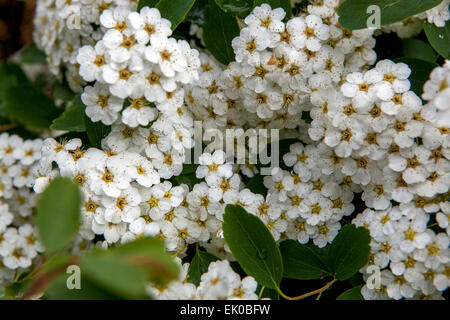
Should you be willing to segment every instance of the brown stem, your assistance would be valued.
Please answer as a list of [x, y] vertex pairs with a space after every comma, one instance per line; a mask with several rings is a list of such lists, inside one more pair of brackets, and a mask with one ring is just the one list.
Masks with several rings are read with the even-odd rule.
[[0, 125], [0, 132], [2, 132], [10, 130], [15, 128], [19, 126], [19, 124], [13, 123], [12, 124], [8, 124]]
[[296, 297], [291, 297], [287, 296], [279, 290], [280, 295], [284, 298], [288, 300], [300, 300], [317, 294], [319, 295], [318, 298], [320, 298], [321, 294], [330, 287], [338, 280], [334, 279], [333, 280], [329, 282], [324, 286], [320, 288], [315, 290], [301, 295]]
[[31, 299], [38, 294], [44, 291], [49, 284], [56, 278], [60, 275], [65, 272], [66, 268], [70, 265], [79, 263], [79, 257], [74, 256], [68, 261], [60, 266], [55, 268], [49, 272], [38, 275], [34, 282], [22, 296], [17, 299], [20, 300], [27, 300]]

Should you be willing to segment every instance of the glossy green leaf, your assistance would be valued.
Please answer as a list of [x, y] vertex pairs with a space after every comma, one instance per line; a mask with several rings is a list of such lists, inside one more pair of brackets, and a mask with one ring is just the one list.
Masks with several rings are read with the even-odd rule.
[[450, 59], [450, 23], [447, 22], [444, 27], [437, 27], [433, 24], [431, 24], [426, 21], [424, 23], [424, 30], [427, 38], [429, 42], [436, 52], [437, 51], [443, 58]]
[[225, 240], [237, 260], [244, 271], [249, 275], [254, 277], [259, 284], [268, 288], [277, 289], [281, 280], [283, 273], [283, 263], [280, 251], [271, 233], [259, 218], [249, 213], [239, 205], [227, 205], [225, 209], [223, 228]]
[[196, 0], [161, 0], [154, 6], [161, 12], [161, 16], [169, 20], [172, 24], [172, 31], [183, 21], [190, 10], [193, 6]]
[[403, 51], [403, 55], [406, 57], [419, 59], [431, 62], [435, 62], [438, 55], [429, 44], [423, 41], [416, 39], [402, 39]]
[[393, 59], [393, 61], [397, 62], [402, 62], [408, 65], [412, 72], [409, 78], [411, 85], [411, 90], [415, 92], [419, 96], [421, 96], [423, 92], [423, 87], [424, 83], [428, 80], [431, 72], [434, 68], [438, 66], [438, 64], [433, 62], [425, 61], [420, 59], [405, 57], [397, 58]]
[[220, 8], [225, 12], [239, 17], [244, 18], [250, 13], [253, 8], [253, 0], [215, 0], [215, 1]]
[[140, 11], [142, 8], [146, 6], [152, 8], [157, 4], [159, 0], [140, 0], [138, 4], [137, 11]]
[[48, 128], [51, 124], [53, 119], [59, 116], [60, 111], [56, 107], [53, 101], [46, 95], [30, 85], [19, 85], [7, 88], [4, 95], [5, 103], [5, 110], [7, 115], [12, 119], [22, 124], [37, 128]]
[[264, 196], [266, 196], [268, 191], [263, 182], [264, 181], [264, 177], [258, 173], [251, 178], [250, 179], [247, 184], [246, 187], [247, 188], [254, 193], [260, 194]]
[[233, 49], [231, 45], [232, 39], [237, 36], [239, 36], [240, 30], [236, 19], [230, 14], [224, 13], [213, 0], [210, 0], [205, 10], [205, 23], [203, 27], [203, 40], [205, 43], [207, 48], [214, 57], [220, 62], [226, 65], [231, 62], [234, 61], [235, 57]]
[[380, 26], [391, 24], [400, 21], [404, 20], [412, 16], [437, 6], [443, 0], [346, 0], [341, 2], [338, 9], [339, 23], [343, 28], [354, 30], [368, 28], [368, 22], [373, 23], [371, 18], [375, 13], [369, 9], [369, 13], [367, 12], [369, 7], [374, 6], [378, 6], [380, 15]]
[[283, 258], [284, 272], [283, 276], [287, 278], [303, 280], [308, 280], [317, 279], [330, 274], [325, 265], [318, 255], [311, 249], [307, 246], [299, 243], [298, 241], [292, 240], [285, 240], [280, 245], [280, 250]]
[[85, 126], [89, 141], [93, 147], [100, 148], [101, 148], [101, 140], [107, 136], [111, 130], [111, 127], [105, 125], [101, 122], [92, 122], [89, 117], [85, 114], [84, 120]]
[[355, 274], [368, 262], [370, 250], [370, 235], [367, 229], [360, 227], [356, 228], [354, 224], [348, 224], [343, 227], [327, 249], [328, 253], [328, 261], [327, 266], [337, 280], [347, 280]]
[[52, 254], [68, 246], [76, 234], [80, 223], [80, 207], [82, 196], [78, 186], [68, 178], [55, 178], [50, 184], [43, 193], [37, 206], [37, 224], [41, 241], [45, 248], [47, 254]]
[[355, 287], [348, 290], [344, 292], [335, 299], [337, 300], [363, 300], [361, 293], [361, 289], [362, 285]]
[[70, 131], [77, 132], [81, 132], [86, 131], [85, 120], [85, 113], [84, 109], [85, 109], [83, 105], [74, 105], [65, 111], [62, 115], [55, 119], [49, 129], [56, 130]]
[[197, 287], [200, 283], [200, 279], [202, 275], [208, 270], [210, 263], [215, 261], [220, 260], [218, 257], [210, 253], [201, 250], [197, 248], [194, 256], [189, 266], [188, 275], [188, 281], [193, 282]]

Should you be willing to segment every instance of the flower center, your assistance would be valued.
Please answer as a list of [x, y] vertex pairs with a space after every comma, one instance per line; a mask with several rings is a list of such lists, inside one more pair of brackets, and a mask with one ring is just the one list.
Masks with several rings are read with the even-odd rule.
[[95, 212], [95, 211], [97, 208], [98, 207], [97, 204], [92, 201], [90, 201], [85, 204], [85, 210], [88, 212]]
[[252, 41], [248, 42], [246, 46], [246, 50], [251, 53], [256, 50], [256, 45], [253, 39]]
[[159, 84], [160, 76], [157, 74], [153, 72], [148, 76], [148, 79], [149, 83], [153, 85], [158, 84]]
[[132, 107], [138, 110], [142, 108], [145, 104], [144, 98], [137, 98], [132, 101]]
[[115, 27], [115, 29], [121, 32], [126, 29], [127, 26], [125, 22], [118, 22]]
[[127, 69], [126, 68], [119, 71], [119, 78], [123, 80], [128, 80], [130, 78], [131, 74], [131, 72]]
[[144, 30], [150, 35], [153, 34], [156, 30], [154, 26], [152, 25], [147, 24], [144, 26]]
[[352, 134], [348, 129], [343, 131], [342, 130], [341, 136], [341, 140], [346, 141], [350, 141], [352, 136]]
[[270, 17], [266, 17], [265, 19], [261, 20], [261, 24], [259, 24], [263, 27], [267, 27], [265, 28], [269, 27], [270, 23], [271, 25], [271, 21]]
[[113, 174], [108, 171], [106, 171], [103, 176], [102, 178], [104, 182], [109, 183], [113, 181], [114, 179], [114, 178]]
[[171, 57], [171, 54], [166, 50], [162, 50], [164, 51], [161, 51], [160, 55], [162, 60], [165, 61], [169, 61]]
[[107, 96], [99, 96], [97, 102], [100, 107], [103, 108], [108, 106], [109, 97]]
[[104, 56], [97, 56], [94, 61], [95, 64], [99, 67], [105, 64], [105, 61]]
[[315, 33], [313, 28], [307, 27], [306, 28], [304, 32], [307, 37], [311, 37], [314, 36]]
[[84, 185], [85, 181], [85, 179], [83, 175], [82, 174], [78, 174], [80, 175], [75, 176], [74, 181], [77, 185], [82, 186]]

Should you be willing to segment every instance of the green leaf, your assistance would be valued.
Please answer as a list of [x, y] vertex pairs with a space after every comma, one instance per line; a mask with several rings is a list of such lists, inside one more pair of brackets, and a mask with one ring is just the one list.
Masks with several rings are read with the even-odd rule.
[[212, 254], [205, 251], [201, 251], [197, 246], [196, 252], [189, 266], [188, 273], [188, 281], [195, 284], [197, 287], [200, 283], [200, 279], [203, 273], [207, 272], [210, 263], [215, 261], [220, 260], [218, 257]]
[[46, 249], [47, 254], [51, 254], [68, 246], [71, 241], [76, 234], [80, 223], [80, 207], [82, 195], [77, 185], [68, 178], [55, 178], [43, 193], [37, 206], [37, 225], [42, 243]]
[[350, 284], [355, 287], [360, 285], [364, 285], [365, 283], [365, 282], [361, 273], [356, 273], [356, 274], [352, 276], [352, 277], [348, 279]]
[[403, 51], [403, 55], [406, 57], [415, 58], [431, 62], [435, 62], [437, 57], [436, 53], [430, 45], [423, 41], [415, 39], [402, 39]]
[[226, 65], [236, 59], [231, 44], [233, 38], [239, 35], [240, 31], [237, 21], [233, 16], [222, 11], [213, 0], [210, 0], [205, 10], [205, 23], [203, 27], [203, 40], [211, 54], [220, 62]]
[[12, 298], [20, 296], [29, 288], [32, 283], [32, 279], [26, 279], [28, 280], [14, 282], [8, 285], [4, 288], [4, 295], [8, 297], [12, 297]]
[[188, 164], [184, 163], [183, 165], [183, 169], [180, 175], [184, 175], [195, 174], [196, 170], [199, 165], [194, 163]]
[[361, 293], [361, 291], [362, 285], [355, 287], [348, 290], [344, 292], [335, 299], [337, 300], [363, 300]]
[[0, 63], [0, 98], [2, 98], [3, 93], [6, 88], [21, 84], [25, 84], [29, 82], [26, 75], [20, 66], [17, 64], [5, 60]]
[[122, 245], [108, 251], [110, 255], [115, 257], [132, 265], [145, 267], [147, 271], [147, 280], [162, 285], [163, 285], [176, 278], [179, 272], [179, 268], [172, 257], [165, 249], [163, 241], [154, 238], [146, 237]]
[[179, 269], [170, 254], [165, 251], [163, 242], [159, 240], [151, 238], [143, 238], [117, 247], [109, 250], [94, 250], [87, 254], [83, 259], [81, 265], [82, 274], [87, 277], [94, 283], [99, 286], [118, 296], [129, 299], [143, 299], [148, 297], [145, 290], [147, 282], [156, 283], [160, 285], [165, 285], [170, 281], [176, 279]]
[[19, 85], [13, 87], [7, 88], [5, 94], [5, 109], [8, 116], [12, 119], [22, 124], [38, 128], [48, 128], [51, 124], [53, 119], [59, 116], [60, 111], [56, 107], [53, 101], [48, 96], [34, 88], [32, 85]]
[[115, 257], [95, 251], [86, 255], [82, 260], [81, 269], [81, 273], [90, 279], [96, 285], [107, 290], [115, 295], [125, 298], [132, 299], [144, 299], [146, 296], [145, 290], [146, 278], [146, 271], [144, 267], [133, 266], [121, 261]]
[[[75, 97], [76, 99], [75, 94], [68, 86], [63, 84], [59, 82], [56, 82], [54, 86], [54, 97], [55, 99], [59, 99], [65, 102], [68, 102], [74, 99]], [[81, 99], [78, 100], [81, 101]]]
[[340, 5], [338, 9], [339, 23], [343, 28], [355, 30], [367, 28], [368, 21], [371, 22], [373, 21], [368, 19], [374, 14], [373, 11], [366, 12], [369, 7], [374, 5], [380, 7], [380, 26], [391, 24], [400, 21], [404, 20], [412, 16], [437, 6], [442, 0], [344, 0]]
[[283, 258], [284, 272], [283, 277], [302, 280], [308, 280], [317, 279], [330, 274], [325, 265], [315, 252], [307, 246], [301, 244], [297, 241], [293, 240], [286, 240], [280, 243], [280, 250]]
[[6, 116], [5, 109], [5, 103], [6, 105], [5, 96], [6, 90], [11, 87], [21, 84], [26, 84], [29, 82], [24, 72], [21, 67], [17, 64], [9, 62], [5, 60], [0, 64], [0, 116]]
[[283, 273], [283, 263], [280, 251], [271, 233], [259, 218], [249, 213], [239, 205], [227, 205], [225, 209], [223, 228], [225, 239], [234, 256], [244, 271], [249, 275], [254, 277], [259, 284], [268, 288], [277, 289], [281, 280]]
[[252, 10], [253, 8], [253, 0], [215, 0], [216, 4], [225, 12], [242, 18], [246, 17]]
[[37, 48], [35, 44], [32, 44], [22, 52], [20, 56], [20, 62], [26, 64], [44, 64], [46, 61], [46, 57], [45, 53], [41, 51]]
[[49, 129], [55, 130], [72, 131], [77, 132], [81, 132], [86, 131], [85, 121], [85, 113], [83, 105], [74, 105], [68, 109], [59, 117], [55, 119]]
[[[272, 300], [280, 300], [280, 296], [278, 292], [276, 290], [267, 288], [264, 288], [263, 292], [262, 293], [261, 298], [269, 298]], [[259, 293], [260, 288], [259, 286], [257, 293], [258, 291]]]
[[431, 72], [434, 68], [438, 66], [438, 64], [433, 62], [425, 61], [420, 59], [405, 57], [396, 58], [392, 60], [398, 63], [402, 62], [408, 65], [412, 71], [409, 80], [411, 84], [411, 90], [415, 92], [419, 96], [421, 96], [423, 92], [423, 87], [424, 83], [428, 80]]
[[247, 188], [254, 193], [260, 194], [264, 196], [266, 196], [268, 191], [266, 187], [264, 186], [263, 181], [264, 181], [263, 176], [258, 173], [259, 174], [255, 174], [248, 182], [246, 186], [246, 188]]
[[142, 8], [146, 6], [152, 8], [157, 4], [159, 0], [140, 0], [138, 4], [137, 11], [140, 11]]
[[178, 25], [183, 21], [190, 10], [193, 6], [196, 0], [160, 0], [155, 7], [160, 10], [161, 16], [169, 20], [172, 24], [172, 30], [175, 30]]
[[292, 14], [292, 9], [290, 0], [254, 0], [254, 7], [259, 6], [264, 3], [266, 3], [270, 5], [272, 9], [278, 8], [279, 7], [283, 8], [286, 12], [286, 18], [289, 18]]
[[434, 24], [431, 24], [424, 20], [424, 30], [427, 38], [429, 42], [436, 52], [437, 51], [443, 58], [450, 59], [450, 23], [446, 23], [445, 26], [440, 28], [435, 26]]
[[93, 147], [100, 148], [101, 148], [101, 140], [108, 135], [111, 130], [111, 127], [105, 125], [99, 121], [100, 122], [92, 122], [89, 117], [85, 114], [84, 119], [85, 127], [86, 129], [89, 141]]
[[370, 250], [370, 236], [368, 230], [362, 227], [357, 228], [352, 224], [348, 224], [343, 227], [331, 244], [328, 249], [328, 269], [333, 272], [334, 276], [337, 280], [347, 280], [355, 274], [368, 262]]
[[192, 190], [196, 184], [200, 183], [202, 180], [197, 178], [195, 174], [196, 173], [193, 173], [189, 174], [177, 176], [172, 177], [170, 180], [174, 185], [178, 185], [185, 184], [190, 188], [188, 189], [192, 191]]
[[102, 288], [94, 283], [88, 278], [81, 273], [81, 289], [74, 289], [70, 290], [67, 286], [67, 280], [70, 274], [63, 274], [58, 277], [53, 281], [49, 285], [45, 292], [44, 298], [48, 300], [118, 300], [122, 298]]
[[194, 5], [189, 12], [186, 17], [190, 22], [196, 24], [200, 26], [202, 26], [204, 22], [204, 11], [206, 7], [208, 0], [196, 0]]

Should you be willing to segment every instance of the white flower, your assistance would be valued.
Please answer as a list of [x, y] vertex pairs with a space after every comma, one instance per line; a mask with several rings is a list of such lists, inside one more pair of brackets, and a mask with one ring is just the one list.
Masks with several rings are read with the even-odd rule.
[[139, 205], [141, 201], [141, 197], [137, 189], [132, 187], [122, 190], [118, 198], [102, 197], [102, 203], [105, 208], [104, 216], [106, 221], [116, 224], [122, 222], [126, 222], [130, 223], [136, 219], [140, 216], [140, 209]]
[[131, 105], [123, 110], [122, 115], [122, 122], [132, 128], [139, 126], [146, 126], [152, 121], [156, 119], [158, 112], [153, 108], [147, 105], [147, 103], [144, 97], [144, 90], [143, 85], [139, 87], [134, 89], [130, 96], [131, 100]]
[[80, 76], [86, 81], [90, 82], [93, 81], [97, 81], [102, 82], [103, 80], [102, 73], [103, 69], [110, 61], [110, 57], [105, 46], [103, 41], [99, 41], [94, 47], [88, 45], [84, 46], [79, 49], [77, 57], [77, 61], [80, 65], [79, 72]]
[[160, 179], [159, 175], [153, 167], [152, 163], [146, 158], [138, 154], [126, 154], [127, 168], [127, 175], [132, 179], [136, 180], [136, 182], [142, 186], [147, 188], [160, 183]]
[[22, 164], [26, 166], [29, 166], [41, 158], [41, 154], [42, 140], [38, 139], [34, 139], [36, 140], [28, 140], [24, 141], [23, 145], [19, 148], [14, 149], [13, 154], [14, 157]]
[[117, 120], [119, 111], [122, 110], [123, 100], [117, 97], [110, 94], [108, 86], [97, 82], [94, 87], [88, 86], [84, 88], [84, 91], [81, 96], [81, 99], [86, 106], [85, 112], [90, 119], [94, 122], [100, 121], [106, 125], [110, 125]]
[[95, 193], [99, 195], [104, 194], [110, 197], [118, 198], [123, 190], [128, 188], [130, 184], [131, 178], [126, 174], [125, 169], [125, 162], [123, 157], [119, 156], [113, 156], [108, 158], [107, 158], [105, 163], [103, 167], [97, 167], [93, 168], [88, 171], [87, 175], [91, 182], [90, 186]]
[[172, 34], [171, 25], [170, 21], [166, 19], [161, 17], [160, 11], [156, 8], [143, 7], [139, 12], [131, 12], [128, 16], [127, 20], [131, 26], [134, 30], [134, 36], [137, 41], [142, 44], [148, 44], [152, 37], [157, 36], [168, 37]]
[[255, 29], [246, 27], [246, 28], [241, 29], [239, 37], [235, 37], [232, 41], [232, 46], [236, 56], [235, 58], [237, 62], [242, 62], [246, 57], [249, 63], [253, 64], [259, 61], [260, 52], [269, 47], [270, 43], [270, 39], [266, 32], [259, 32], [258, 28]]
[[174, 77], [177, 72], [182, 72], [184, 68], [186, 68], [187, 64], [184, 56], [182, 55], [177, 42], [174, 38], [167, 38], [160, 35], [156, 35], [150, 39], [152, 45], [145, 48], [145, 56], [147, 60], [153, 63], [158, 64], [163, 74], [168, 77]]
[[329, 26], [323, 23], [321, 17], [314, 15], [309, 15], [305, 17], [307, 18], [297, 17], [293, 18], [287, 23], [286, 28], [290, 35], [290, 41], [296, 49], [302, 49], [306, 47], [309, 50], [314, 51], [318, 51], [322, 45], [322, 41], [329, 39]]

